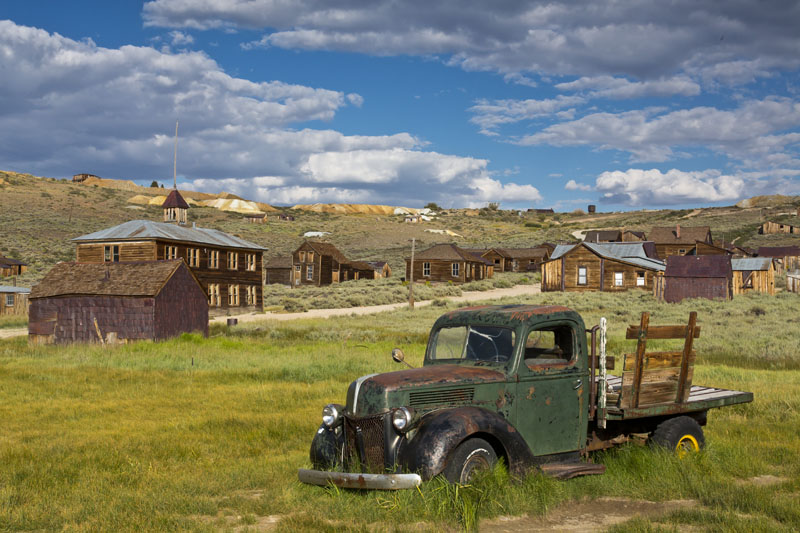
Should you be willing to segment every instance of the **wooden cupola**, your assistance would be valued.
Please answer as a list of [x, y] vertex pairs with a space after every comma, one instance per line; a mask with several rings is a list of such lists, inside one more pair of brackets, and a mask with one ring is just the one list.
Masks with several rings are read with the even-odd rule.
[[174, 222], [180, 225], [185, 225], [187, 222], [187, 211], [189, 206], [177, 189], [173, 189], [167, 197], [162, 206], [164, 210], [164, 222]]

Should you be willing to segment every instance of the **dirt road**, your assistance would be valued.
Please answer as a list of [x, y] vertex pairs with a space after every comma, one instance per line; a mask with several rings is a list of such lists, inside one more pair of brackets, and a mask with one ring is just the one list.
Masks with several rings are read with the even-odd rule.
[[[372, 306], [329, 309], [318, 309], [297, 313], [263, 313], [215, 317], [209, 323], [214, 324], [225, 324], [228, 318], [237, 318], [240, 322], [247, 322], [267, 320], [285, 321], [290, 320], [318, 318], [328, 318], [336, 316], [361, 315], [383, 312], [407, 307], [408, 303], [398, 303]], [[462, 303], [474, 301], [491, 300], [507, 297], [515, 297], [532, 295], [540, 293], [540, 283], [532, 285], [519, 285], [505, 289], [496, 289], [488, 291], [464, 291], [462, 295], [442, 298], [449, 301]], [[433, 301], [419, 301], [415, 303], [416, 307], [430, 305]]]
[[28, 334], [27, 328], [10, 328], [8, 329], [0, 329], [0, 338], [6, 338], [24, 335]]

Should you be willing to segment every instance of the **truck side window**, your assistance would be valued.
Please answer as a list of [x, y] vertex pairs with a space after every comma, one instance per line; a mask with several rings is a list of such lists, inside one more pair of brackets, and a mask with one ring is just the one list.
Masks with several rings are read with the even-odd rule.
[[572, 330], [569, 326], [557, 326], [555, 327], [530, 331], [526, 340], [524, 353], [525, 363], [529, 368], [538, 366], [569, 363], [573, 358], [574, 352], [574, 346]]

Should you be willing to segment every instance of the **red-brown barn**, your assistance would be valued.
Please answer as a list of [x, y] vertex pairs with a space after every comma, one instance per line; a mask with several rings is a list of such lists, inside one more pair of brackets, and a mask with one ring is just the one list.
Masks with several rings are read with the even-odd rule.
[[676, 256], [668, 256], [666, 261], [664, 297], [665, 301], [671, 303], [679, 302], [686, 298], [731, 299], [733, 295], [732, 288], [733, 275], [730, 255]]
[[208, 303], [203, 288], [182, 259], [161, 261], [106, 263], [58, 263], [31, 292], [29, 315], [29, 340], [33, 343], [104, 342], [123, 342], [146, 339], [161, 340], [187, 332], [198, 331], [208, 336]]

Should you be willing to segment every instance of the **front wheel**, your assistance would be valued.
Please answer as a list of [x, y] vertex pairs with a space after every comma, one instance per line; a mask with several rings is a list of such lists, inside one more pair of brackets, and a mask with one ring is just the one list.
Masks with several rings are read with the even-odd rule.
[[650, 440], [655, 444], [676, 452], [680, 457], [690, 453], [698, 452], [703, 448], [705, 443], [703, 431], [700, 425], [693, 418], [686, 416], [680, 416], [668, 419], [658, 425]]
[[497, 461], [497, 457], [496, 453], [490, 444], [484, 440], [479, 438], [473, 438], [463, 442], [452, 452], [443, 472], [444, 477], [450, 482], [465, 485], [469, 483], [477, 472], [491, 469]]

